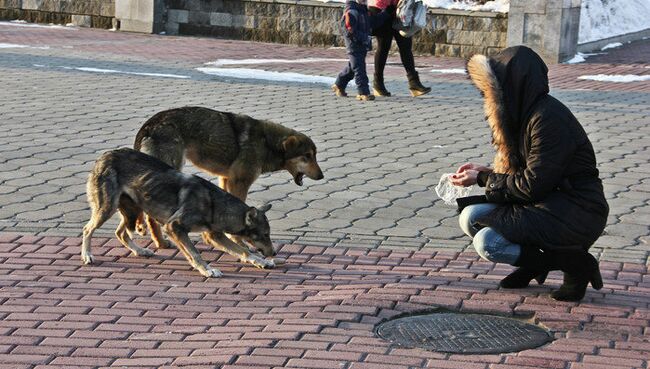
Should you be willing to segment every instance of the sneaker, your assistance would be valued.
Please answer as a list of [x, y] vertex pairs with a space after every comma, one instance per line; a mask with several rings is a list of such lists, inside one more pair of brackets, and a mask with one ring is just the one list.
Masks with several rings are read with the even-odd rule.
[[356, 96], [356, 99], [360, 101], [370, 101], [375, 100], [375, 96], [371, 94], [367, 95], [364, 95], [360, 94]]
[[347, 97], [347, 93], [346, 93], [344, 88], [341, 88], [337, 85], [335, 84], [331, 86], [331, 88], [337, 97]]

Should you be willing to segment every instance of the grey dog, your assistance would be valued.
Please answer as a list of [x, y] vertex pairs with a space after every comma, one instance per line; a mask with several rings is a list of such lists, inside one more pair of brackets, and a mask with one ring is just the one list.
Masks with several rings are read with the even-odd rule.
[[131, 149], [124, 148], [104, 153], [96, 162], [87, 180], [87, 195], [92, 214], [90, 220], [83, 229], [83, 241], [81, 251], [81, 261], [86, 264], [92, 263], [91, 242], [92, 233], [119, 210], [122, 219], [115, 233], [119, 241], [136, 256], [151, 256], [153, 252], [135, 244], [130, 236], [134, 230], [136, 221], [143, 211], [163, 225], [164, 230], [193, 267], [205, 277], [217, 277], [223, 275], [220, 271], [209, 266], [201, 257], [188, 236], [188, 232], [201, 232], [205, 243], [261, 268], [274, 267], [273, 262], [228, 239], [224, 232], [236, 235], [268, 257], [275, 254], [270, 237], [270, 227], [265, 214], [270, 205], [258, 209], [248, 206], [242, 201], [211, 183], [197, 176], [182, 173], [155, 158]]

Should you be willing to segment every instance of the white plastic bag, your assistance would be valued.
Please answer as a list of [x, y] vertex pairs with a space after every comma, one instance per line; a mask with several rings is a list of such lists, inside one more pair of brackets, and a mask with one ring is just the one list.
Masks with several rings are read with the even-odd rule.
[[466, 187], [456, 186], [451, 183], [451, 177], [454, 173], [446, 173], [441, 176], [438, 184], [435, 188], [436, 194], [443, 200], [445, 204], [453, 206], [457, 205], [455, 200], [458, 198], [467, 196], [472, 192], [473, 186]]

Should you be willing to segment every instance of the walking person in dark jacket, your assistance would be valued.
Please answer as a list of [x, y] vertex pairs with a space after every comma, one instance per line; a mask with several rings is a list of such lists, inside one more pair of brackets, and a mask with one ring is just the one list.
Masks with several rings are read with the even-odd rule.
[[[416, 68], [412, 49], [413, 45], [412, 37], [405, 37], [401, 35], [399, 31], [393, 28], [393, 23], [396, 17], [395, 10], [400, 0], [369, 0], [369, 11], [374, 22], [377, 25], [372, 28], [372, 35], [376, 36], [377, 40], [377, 50], [374, 56], [374, 64], [373, 91], [376, 95], [390, 97], [391, 93], [387, 91], [384, 82], [384, 72], [393, 38], [398, 46], [400, 58], [407, 75], [409, 89], [413, 97], [421, 96], [430, 92], [432, 88], [422, 85]], [[385, 11], [390, 15], [386, 18], [374, 20], [376, 16]]]
[[541, 284], [550, 270], [560, 270], [565, 273], [563, 285], [551, 294], [555, 300], [576, 301], [583, 299], [588, 283], [597, 290], [603, 286], [597, 260], [587, 251], [605, 229], [609, 208], [605, 199], [593, 148], [584, 130], [568, 108], [549, 94], [547, 67], [539, 56], [526, 46], [510, 47], [493, 56], [474, 55], [467, 64], [468, 75], [484, 97], [484, 107], [496, 152], [493, 168], [470, 163], [461, 166], [452, 177], [452, 183], [459, 186], [477, 185], [486, 187], [484, 202], [465, 207], [460, 214], [461, 229], [473, 239], [473, 245], [482, 257], [491, 261], [511, 264], [519, 268], [499, 283], [504, 288], [525, 288], [533, 278]]
[[[348, 96], [345, 90], [349, 82], [354, 78], [358, 93], [356, 97], [360, 101], [373, 100], [375, 97], [370, 92], [365, 60], [367, 53], [371, 48], [371, 23], [368, 12], [367, 4], [367, 0], [347, 0], [341, 24], [342, 32], [349, 59], [348, 64], [338, 76], [332, 88], [336, 95], [340, 97]], [[385, 12], [376, 17], [377, 21], [382, 21], [388, 18], [388, 14]]]

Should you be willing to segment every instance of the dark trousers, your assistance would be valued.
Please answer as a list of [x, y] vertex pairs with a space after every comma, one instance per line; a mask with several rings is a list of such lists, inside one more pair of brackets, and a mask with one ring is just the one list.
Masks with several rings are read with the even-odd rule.
[[365, 58], [367, 54], [367, 49], [366, 45], [356, 43], [347, 37], [344, 37], [349, 60], [347, 65], [338, 75], [335, 83], [339, 88], [344, 89], [353, 78], [357, 87], [359, 95], [369, 95], [369, 82], [366, 70]]
[[[412, 38], [403, 37], [398, 31], [392, 28], [393, 18], [391, 18], [383, 24], [374, 29], [372, 34], [377, 37], [377, 49], [374, 56], [374, 79], [383, 82], [384, 69], [386, 64], [393, 39], [395, 39], [399, 50], [400, 58], [409, 79], [417, 77], [414, 58], [412, 51]], [[371, 14], [380, 13], [380, 9], [373, 7], [368, 7]]]

